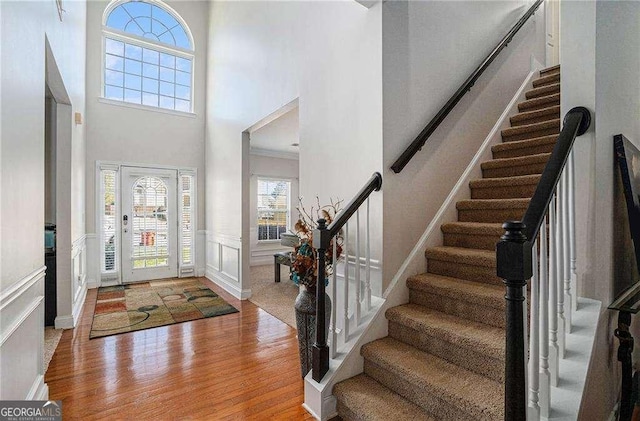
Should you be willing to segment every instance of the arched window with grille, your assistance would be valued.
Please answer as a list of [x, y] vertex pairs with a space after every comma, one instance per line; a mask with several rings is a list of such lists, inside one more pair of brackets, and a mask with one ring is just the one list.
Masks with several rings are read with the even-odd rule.
[[110, 3], [105, 10], [103, 21], [104, 54], [103, 59], [103, 98], [144, 106], [187, 112], [193, 112], [193, 64], [195, 48], [190, 30], [182, 18], [171, 8], [159, 0], [130, 1], [118, 0]]

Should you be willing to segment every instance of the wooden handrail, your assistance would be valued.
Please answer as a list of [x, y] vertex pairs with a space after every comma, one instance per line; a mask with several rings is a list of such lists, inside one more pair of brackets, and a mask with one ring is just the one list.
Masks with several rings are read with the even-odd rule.
[[408, 163], [418, 151], [420, 151], [428, 139], [475, 83], [477, 80], [505, 47], [510, 43], [513, 38], [545, 0], [537, 0], [530, 8], [501, 40], [492, 51], [464, 82], [427, 125], [393, 164], [391, 168], [395, 173], [399, 173]]

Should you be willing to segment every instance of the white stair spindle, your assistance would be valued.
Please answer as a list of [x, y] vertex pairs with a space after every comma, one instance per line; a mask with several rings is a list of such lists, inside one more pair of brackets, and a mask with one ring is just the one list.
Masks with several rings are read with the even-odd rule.
[[570, 211], [569, 202], [569, 168], [565, 167], [562, 178], [563, 186], [563, 212], [562, 216], [563, 222], [563, 263], [563, 282], [564, 286], [563, 290], [564, 300], [565, 334], [571, 333], [572, 317], [572, 303], [573, 299], [571, 282], [570, 241], [570, 220], [569, 215]]
[[360, 221], [359, 208], [356, 212], [356, 222], [355, 245], [355, 249], [356, 253], [355, 258], [355, 307], [355, 320], [356, 326], [360, 326], [361, 314], [361, 287], [360, 264]]
[[557, 189], [556, 198], [556, 229], [555, 233], [556, 245], [556, 260], [557, 304], [557, 333], [558, 355], [559, 359], [564, 359], [565, 349], [565, 327], [566, 325], [564, 299], [564, 267], [566, 263], [564, 259], [564, 195], [565, 191], [563, 182], [564, 176], [564, 172], [560, 178]]
[[551, 385], [557, 388], [558, 380], [558, 364], [559, 350], [557, 340], [558, 323], [557, 304], [558, 289], [556, 244], [557, 240], [555, 235], [557, 227], [556, 215], [556, 198], [553, 196], [549, 208], [549, 368], [551, 375]]
[[365, 257], [366, 261], [365, 272], [365, 290], [366, 310], [368, 313], [371, 309], [371, 263], [370, 240], [370, 201], [367, 197], [366, 206], [366, 244]]
[[337, 351], [337, 331], [336, 326], [337, 308], [337, 281], [336, 283], [337, 277], [337, 237], [334, 237], [332, 241], [332, 263], [333, 261], [331, 280], [331, 299], [334, 304], [331, 307], [331, 311], [330, 332], [331, 336], [330, 343], [330, 358], [334, 359]]
[[540, 420], [539, 390], [540, 364], [539, 350], [540, 346], [539, 341], [539, 337], [540, 333], [539, 328], [540, 322], [538, 309], [539, 303], [539, 278], [538, 255], [538, 241], [533, 243], [532, 254], [532, 260], [533, 274], [531, 279], [530, 308], [530, 323], [529, 346], [528, 377], [529, 390], [528, 409], [528, 415], [527, 419], [530, 421], [536, 421]]
[[[575, 218], [576, 214], [575, 203], [575, 173], [574, 152], [572, 151], [568, 159], [569, 171], [568, 170], [569, 178], [569, 223], [570, 249], [571, 281], [577, 298], [577, 282], [576, 253], [576, 241]], [[577, 299], [572, 300], [572, 309], [575, 313], [577, 309]]]
[[539, 342], [540, 352], [539, 404], [541, 417], [548, 418], [550, 413], [550, 380], [551, 376], [549, 368], [549, 279], [548, 253], [547, 224], [542, 225], [540, 232], [540, 255], [539, 286], [539, 292], [540, 338]]
[[348, 221], [345, 225], [344, 250], [344, 298], [344, 317], [343, 315], [344, 323], [344, 343], [347, 343], [349, 339], [349, 268], [348, 249], [349, 229], [349, 225]]

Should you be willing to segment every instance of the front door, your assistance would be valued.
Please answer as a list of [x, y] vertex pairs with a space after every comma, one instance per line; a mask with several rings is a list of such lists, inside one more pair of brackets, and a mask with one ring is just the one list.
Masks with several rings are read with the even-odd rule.
[[134, 167], [122, 167], [121, 180], [122, 186], [122, 219], [121, 223], [122, 237], [122, 282], [132, 282], [176, 277], [178, 272], [177, 233], [178, 218], [177, 211], [177, 171]]

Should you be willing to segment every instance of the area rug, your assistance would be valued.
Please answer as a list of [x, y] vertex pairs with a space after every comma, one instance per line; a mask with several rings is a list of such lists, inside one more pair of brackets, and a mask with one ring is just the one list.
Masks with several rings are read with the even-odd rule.
[[171, 279], [108, 287], [101, 287], [98, 291], [90, 335], [91, 339], [100, 337], [146, 329], [199, 319], [208, 318], [237, 312], [239, 311], [194, 277], [185, 279]]
[[262, 266], [252, 266], [250, 270], [251, 286], [252, 294], [249, 300], [256, 305], [296, 330], [295, 311], [294, 306], [295, 300], [299, 292], [299, 287], [294, 284], [288, 277], [289, 271], [287, 267], [281, 267], [281, 282], [278, 283], [274, 282], [274, 269], [273, 265], [266, 265]]

